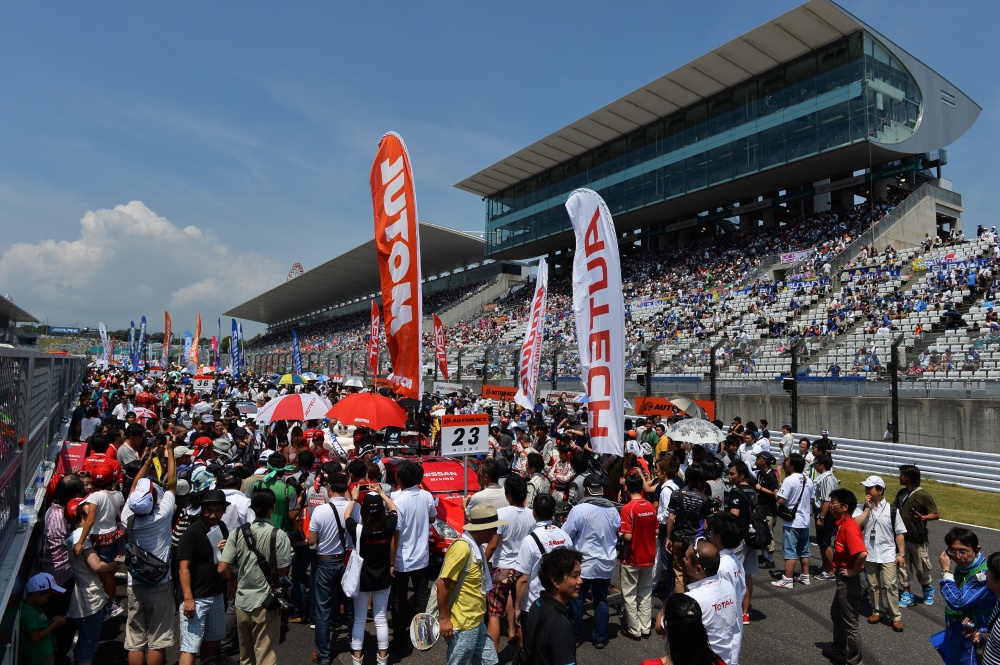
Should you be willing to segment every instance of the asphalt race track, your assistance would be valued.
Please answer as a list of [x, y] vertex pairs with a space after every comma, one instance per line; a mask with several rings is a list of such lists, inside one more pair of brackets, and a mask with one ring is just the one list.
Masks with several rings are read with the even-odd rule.
[[[827, 646], [831, 636], [829, 609], [834, 582], [815, 581], [808, 587], [797, 584], [791, 591], [771, 587], [769, 571], [761, 570], [756, 576], [750, 625], [745, 627], [741, 657], [741, 665], [800, 664], [827, 663], [821, 654], [822, 647]], [[938, 595], [933, 606], [918, 604], [902, 610], [905, 632], [896, 634], [888, 624], [872, 626], [862, 617], [861, 622], [864, 663], [871, 665], [922, 665], [942, 662], [928, 642], [928, 636], [944, 628], [943, 603]], [[608, 632], [611, 642], [602, 650], [597, 650], [587, 641], [576, 651], [580, 665], [634, 665], [664, 653], [663, 639], [655, 636], [639, 643], [617, 636], [621, 618], [613, 606]], [[314, 646], [314, 634], [307, 624], [292, 624], [278, 653], [279, 663], [309, 663]], [[122, 646], [124, 623], [123, 618], [105, 624], [105, 640], [95, 661], [103, 665], [124, 664], [127, 658]], [[446, 661], [443, 641], [427, 652], [415, 652], [401, 660], [391, 655], [389, 663], [404, 662], [419, 665], [439, 665]], [[937, 557], [944, 548], [943, 535], [955, 525], [946, 521], [930, 524], [933, 580], [939, 579]], [[334, 636], [334, 663], [350, 665], [346, 629], [340, 628]], [[1000, 550], [1000, 532], [975, 528], [985, 554]], [[375, 664], [375, 646], [374, 624], [369, 620], [366, 627], [365, 665]], [[501, 663], [510, 663], [516, 651], [501, 640]], [[176, 647], [168, 652], [167, 664], [177, 663], [178, 653]], [[583, 622], [583, 635], [589, 637], [592, 619], [588, 617]]]

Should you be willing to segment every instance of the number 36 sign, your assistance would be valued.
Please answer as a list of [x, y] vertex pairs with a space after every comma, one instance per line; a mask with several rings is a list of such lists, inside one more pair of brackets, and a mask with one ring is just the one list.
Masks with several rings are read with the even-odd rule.
[[441, 437], [441, 456], [453, 456], [476, 455], [487, 453], [490, 448], [488, 441], [490, 420], [488, 414], [472, 414], [468, 415], [446, 415], [442, 417]]

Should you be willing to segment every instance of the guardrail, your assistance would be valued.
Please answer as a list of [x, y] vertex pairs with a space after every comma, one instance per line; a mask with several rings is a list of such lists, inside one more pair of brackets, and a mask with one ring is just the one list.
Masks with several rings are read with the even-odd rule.
[[38, 559], [30, 551], [35, 530], [33, 521], [21, 524], [21, 502], [28, 497], [44, 497], [45, 474], [42, 466], [51, 445], [59, 439], [77, 396], [86, 370], [86, 358], [55, 355], [20, 349], [0, 348], [0, 581], [0, 607], [4, 611], [3, 624], [14, 627], [6, 644], [0, 645], [0, 665], [15, 662], [17, 650], [17, 614], [21, 600], [20, 595], [27, 575], [35, 571]]
[[[913, 464], [920, 468], [922, 477], [967, 488], [1000, 493], [1000, 455], [996, 454], [874, 441], [835, 438], [837, 448], [834, 454], [835, 467], [895, 477], [901, 464]], [[805, 437], [811, 440], [818, 439], [820, 435], [793, 433], [796, 442]], [[772, 442], [780, 441], [780, 437], [772, 435]]]

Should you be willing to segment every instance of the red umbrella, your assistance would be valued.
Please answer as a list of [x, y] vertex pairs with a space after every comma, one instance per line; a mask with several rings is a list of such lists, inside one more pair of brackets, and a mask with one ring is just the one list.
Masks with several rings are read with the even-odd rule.
[[395, 402], [391, 399], [374, 393], [356, 393], [344, 397], [327, 412], [327, 417], [337, 419], [341, 424], [367, 427], [376, 430], [389, 426], [404, 427], [406, 422], [406, 412]]
[[255, 417], [258, 424], [274, 422], [282, 420], [292, 420], [296, 421], [320, 419], [324, 418], [331, 405], [326, 399], [318, 395], [309, 393], [296, 393], [275, 398], [260, 408]]

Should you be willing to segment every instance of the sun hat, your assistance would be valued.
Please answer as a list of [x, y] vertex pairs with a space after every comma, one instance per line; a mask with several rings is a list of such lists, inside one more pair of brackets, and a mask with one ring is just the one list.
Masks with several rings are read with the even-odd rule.
[[497, 508], [491, 504], [475, 505], [470, 512], [470, 521], [464, 526], [465, 531], [475, 531], [491, 529], [506, 525], [506, 521], [498, 519]]

